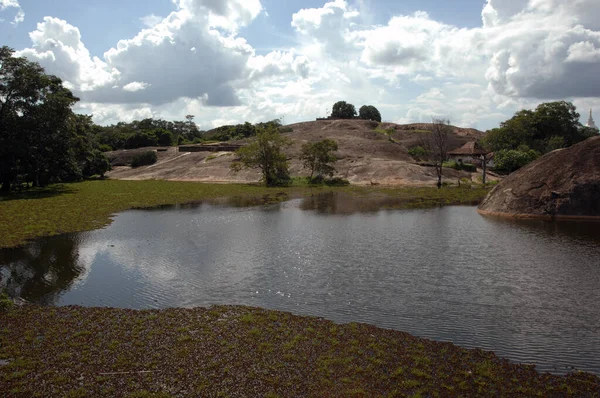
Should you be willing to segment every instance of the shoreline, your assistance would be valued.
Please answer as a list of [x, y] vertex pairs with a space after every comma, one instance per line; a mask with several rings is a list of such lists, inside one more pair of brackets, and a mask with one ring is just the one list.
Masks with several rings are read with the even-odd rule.
[[22, 246], [32, 239], [76, 232], [80, 232], [103, 228], [111, 224], [113, 215], [123, 211], [222, 199], [241, 199], [251, 205], [282, 202], [289, 199], [313, 196], [320, 193], [338, 192], [361, 198], [391, 198], [397, 202], [396, 208], [409, 208], [456, 204], [470, 204], [481, 201], [490, 189], [479, 186], [472, 187], [446, 187], [440, 190], [434, 187], [388, 186], [329, 186], [293, 185], [289, 187], [269, 188], [263, 186], [246, 184], [215, 184], [195, 182], [180, 182], [157, 180], [130, 181], [109, 179], [68, 184], [58, 184], [46, 188], [16, 193], [0, 199], [0, 224], [6, 226], [0, 235], [0, 250]]
[[320, 318], [243, 306], [215, 306], [206, 308], [149, 310], [77, 307], [43, 307], [29, 304], [0, 312], [0, 340], [0, 390], [8, 392], [7, 397], [102, 396], [161, 397], [210, 396], [357, 396], [499, 396], [600, 396], [600, 377], [589, 373], [577, 372], [561, 376], [538, 372], [533, 365], [517, 364], [480, 349], [466, 349], [447, 342], [437, 342], [401, 332], [358, 323], [339, 324]]
[[487, 210], [483, 210], [478, 208], [477, 212], [482, 215], [502, 218], [509, 219], [538, 220], [553, 221], [585, 221], [600, 222], [600, 216], [579, 216], [557, 215], [544, 215], [530, 214], [514, 213], [496, 212]]

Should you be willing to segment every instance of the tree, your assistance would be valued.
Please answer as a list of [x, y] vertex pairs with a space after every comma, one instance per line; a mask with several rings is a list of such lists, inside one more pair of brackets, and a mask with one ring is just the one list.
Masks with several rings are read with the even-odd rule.
[[572, 103], [564, 101], [541, 103], [534, 111], [528, 110], [522, 110], [518, 112], [510, 119], [501, 123], [500, 127], [487, 132], [482, 141], [483, 145], [490, 150], [496, 152], [503, 150], [518, 150], [519, 146], [524, 145], [543, 154], [562, 147], [567, 147], [593, 136], [595, 132], [588, 128], [581, 125], [579, 121], [580, 114], [576, 112], [576, 108]]
[[437, 186], [439, 190], [442, 185], [442, 178], [443, 164], [447, 158], [448, 146], [448, 135], [451, 130], [450, 121], [448, 120], [434, 118], [432, 121], [432, 130], [429, 134], [428, 141], [425, 143], [430, 157], [430, 161], [434, 164], [438, 179]]
[[0, 49], [0, 181], [2, 185], [2, 191], [9, 191], [13, 183], [24, 180], [39, 185], [44, 185], [53, 179], [57, 180], [82, 173], [77, 167], [76, 153], [71, 146], [76, 137], [71, 108], [78, 100], [62, 83], [58, 77], [45, 74], [43, 68], [38, 64], [21, 57], [13, 57], [14, 50], [5, 46]]
[[231, 168], [235, 173], [245, 168], [259, 168], [263, 176], [262, 179], [267, 186], [278, 186], [287, 185], [291, 182], [286, 155], [281, 151], [291, 144], [289, 140], [281, 135], [275, 127], [271, 126], [266, 128], [260, 129], [255, 140], [251, 143], [243, 147], [236, 152], [239, 158], [239, 160], [232, 163]]
[[333, 164], [337, 161], [337, 157], [332, 152], [337, 151], [338, 149], [337, 143], [332, 140], [327, 139], [314, 143], [307, 143], [302, 146], [300, 159], [303, 161], [303, 166], [311, 171], [310, 180], [312, 181], [316, 172], [317, 179], [322, 179], [323, 176], [327, 176], [332, 177], [336, 170]]
[[359, 116], [361, 119], [368, 120], [373, 120], [379, 122], [383, 121], [382, 120], [381, 115], [377, 108], [373, 106], [369, 105], [364, 105], [360, 108], [359, 112]]
[[332, 112], [331, 116], [333, 117], [346, 119], [350, 119], [357, 115], [356, 109], [355, 109], [354, 105], [347, 103], [344, 101], [338, 101], [333, 105]]

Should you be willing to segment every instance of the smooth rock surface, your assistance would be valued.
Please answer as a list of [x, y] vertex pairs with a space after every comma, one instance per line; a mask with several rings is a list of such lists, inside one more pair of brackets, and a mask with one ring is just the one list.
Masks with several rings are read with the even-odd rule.
[[586, 140], [569, 148], [554, 151], [543, 156], [537, 160], [510, 175], [494, 188], [484, 200], [478, 209], [480, 213], [485, 214], [527, 218], [600, 219], [600, 135]]

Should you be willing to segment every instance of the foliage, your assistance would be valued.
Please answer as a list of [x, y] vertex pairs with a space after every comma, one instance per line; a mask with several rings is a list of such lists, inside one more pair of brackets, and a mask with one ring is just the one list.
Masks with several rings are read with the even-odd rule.
[[133, 168], [149, 165], [156, 163], [157, 159], [157, 153], [154, 151], [147, 151], [142, 153], [135, 156], [132, 161], [131, 166]]
[[0, 312], [5, 311], [13, 307], [14, 303], [13, 302], [6, 293], [5, 291], [1, 290], [0, 291]]
[[427, 157], [428, 153], [426, 149], [422, 146], [416, 146], [408, 149], [408, 154], [411, 156], [416, 159], [423, 159]]
[[[225, 125], [209, 131], [205, 135], [206, 140], [220, 141], [239, 140], [256, 136], [259, 131], [264, 129], [271, 128], [279, 129], [281, 133], [282, 127], [280, 119], [275, 119], [271, 121], [258, 123], [254, 125], [248, 122], [236, 125]], [[285, 129], [285, 132], [289, 132], [289, 129]]]
[[488, 131], [481, 143], [491, 151], [497, 152], [503, 150], [518, 150], [519, 146], [524, 145], [540, 153], [546, 153], [555, 149], [570, 146], [595, 135], [595, 131], [581, 125], [579, 121], [580, 115], [576, 111], [576, 107], [570, 102], [561, 101], [557, 102], [542, 103], [534, 111], [528, 110], [522, 110], [518, 112], [510, 119], [502, 123], [499, 128]]
[[525, 151], [521, 150], [502, 150], [495, 153], [495, 169], [510, 172], [514, 171], [526, 165], [539, 157], [539, 153], [533, 150], [529, 150]]
[[6, 46], [0, 49], [0, 179], [3, 191], [9, 191], [13, 184], [31, 183], [35, 186], [43, 186], [49, 183], [59, 181], [73, 181], [85, 177], [84, 172], [88, 155], [96, 149], [91, 128], [91, 117], [73, 114], [71, 108], [78, 100], [62, 83], [58, 77], [46, 74], [40, 65], [20, 57], [13, 57], [14, 51]]
[[382, 120], [381, 115], [377, 108], [371, 105], [363, 105], [359, 110], [359, 116], [361, 119], [368, 120], [373, 120], [379, 122], [383, 121]]
[[336, 142], [332, 140], [326, 139], [321, 141], [313, 143], [306, 143], [302, 146], [300, 158], [303, 162], [304, 168], [309, 169], [311, 172], [309, 179], [312, 180], [316, 173], [316, 178], [321, 178], [324, 176], [332, 177], [336, 170], [333, 164], [337, 161], [337, 157], [332, 153], [338, 150], [338, 146]]
[[134, 149], [138, 148], [156, 146], [158, 145], [158, 141], [157, 137], [153, 134], [149, 132], [138, 132], [129, 136], [126, 140], [124, 145], [125, 149]]
[[163, 146], [169, 146], [173, 145], [174, 141], [174, 138], [173, 133], [163, 128], [159, 128], [152, 131], [152, 133], [156, 138], [158, 145]]
[[100, 144], [98, 147], [98, 149], [102, 152], [109, 152], [113, 151], [113, 149], [110, 145], [104, 144]]
[[477, 170], [476, 166], [472, 164], [466, 163], [460, 163], [453, 161], [443, 162], [443, 167], [450, 168], [457, 170], [461, 170], [469, 172], [476, 172]]
[[105, 173], [111, 170], [111, 166], [109, 161], [107, 157], [99, 150], [94, 150], [89, 153], [84, 166], [83, 171], [84, 176], [89, 177], [96, 175], [98, 175], [103, 179]]
[[281, 151], [292, 143], [281, 135], [275, 127], [271, 126], [269, 127], [260, 129], [255, 140], [251, 143], [241, 148], [236, 152], [240, 161], [233, 162], [231, 167], [234, 172], [237, 172], [244, 168], [259, 168], [262, 174], [264, 183], [269, 187], [287, 185], [291, 182], [286, 155]]
[[[13, 358], [8, 365], [0, 367], [0, 388], [7, 396], [78, 397], [120, 396], [125, 397], [217, 397], [224, 396], [297, 397], [301, 396], [350, 397], [482, 396], [533, 397], [596, 397], [600, 380], [596, 375], [578, 372], [565, 376], [538, 373], [534, 367], [510, 362], [486, 351], [465, 349], [448, 342], [437, 342], [416, 337], [404, 332], [386, 330], [362, 323], [339, 324], [320, 318], [294, 315], [290, 313], [238, 306], [213, 306], [208, 308], [151, 310], [73, 307], [62, 306], [53, 308], [28, 305], [2, 315], [0, 334], [5, 352]], [[166, 388], [166, 380], [177, 382], [178, 390]], [[234, 382], [252, 376], [252, 383]], [[206, 363], [198, 365], [198, 352]], [[151, 373], [140, 375], [140, 368]], [[89, 375], [83, 382], [78, 375]]]
[[333, 105], [332, 112], [331, 116], [333, 117], [346, 119], [350, 119], [357, 115], [357, 113], [354, 105], [347, 103], [344, 101], [338, 101]]

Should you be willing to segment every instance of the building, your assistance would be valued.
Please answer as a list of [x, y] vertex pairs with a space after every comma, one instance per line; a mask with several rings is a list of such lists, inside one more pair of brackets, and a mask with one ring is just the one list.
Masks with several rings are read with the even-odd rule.
[[586, 125], [587, 127], [592, 128], [598, 130], [598, 128], [595, 123], [592, 116], [592, 109], [590, 109], [590, 112], [588, 121]]
[[481, 168], [483, 156], [486, 156], [486, 163], [487, 167], [494, 167], [493, 154], [489, 154], [475, 142], [469, 142], [461, 147], [452, 151], [448, 152], [448, 156], [450, 160], [454, 160], [458, 163], [463, 163], [472, 164]]

